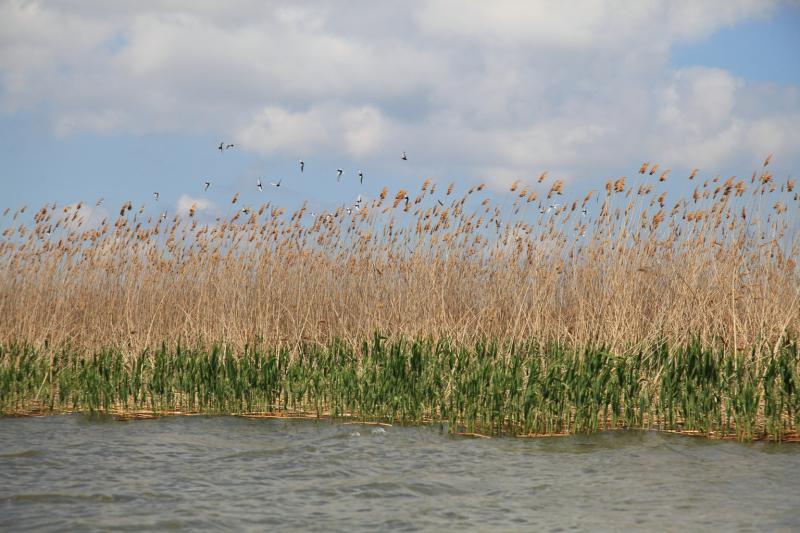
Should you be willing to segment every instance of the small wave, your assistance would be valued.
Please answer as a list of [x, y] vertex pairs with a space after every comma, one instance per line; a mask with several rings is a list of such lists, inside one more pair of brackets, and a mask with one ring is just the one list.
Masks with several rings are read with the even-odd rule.
[[25, 450], [16, 452], [0, 453], [0, 459], [15, 458], [31, 458], [40, 457], [45, 454], [40, 450], [34, 449]]
[[86, 502], [91, 503], [105, 503], [128, 502], [136, 500], [135, 496], [124, 494], [75, 494], [53, 493], [31, 493], [27, 494], [18, 494], [0, 497], [0, 502], [33, 503], [62, 504], [73, 504]]

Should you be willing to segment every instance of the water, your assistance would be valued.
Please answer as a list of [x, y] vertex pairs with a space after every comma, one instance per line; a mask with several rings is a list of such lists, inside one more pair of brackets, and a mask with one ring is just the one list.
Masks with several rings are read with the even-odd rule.
[[800, 445], [742, 444], [647, 432], [612, 432], [594, 435], [541, 439], [475, 439], [448, 436], [437, 428], [387, 427], [383, 433], [373, 427], [309, 421], [255, 420], [231, 417], [178, 417], [126, 422], [75, 415], [38, 418], [0, 419], [0, 530], [140, 530], [193, 529], [360, 531], [387, 530], [655, 530], [800, 530]]

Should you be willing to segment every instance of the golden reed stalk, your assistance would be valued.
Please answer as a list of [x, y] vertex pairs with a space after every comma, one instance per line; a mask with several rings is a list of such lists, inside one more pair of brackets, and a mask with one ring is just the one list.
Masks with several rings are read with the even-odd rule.
[[46, 205], [33, 215], [23, 208], [5, 212], [0, 221], [0, 343], [25, 342], [93, 349], [111, 345], [134, 352], [163, 343], [183, 342], [204, 346], [219, 340], [237, 347], [259, 340], [284, 343], [326, 342], [336, 337], [355, 343], [378, 331], [389, 336], [446, 336], [458, 342], [484, 337], [557, 341], [573, 346], [604, 345], [614, 350], [664, 340], [677, 347], [695, 336], [705, 345], [741, 350], [770, 348], [800, 331], [800, 279], [797, 266], [798, 197], [791, 179], [779, 184], [765, 166], [749, 180], [712, 178], [695, 188], [690, 198], [669, 200], [668, 188], [677, 176], [646, 162], [637, 175], [609, 180], [604, 189], [570, 201], [564, 200], [564, 182], [541, 175], [535, 183], [515, 182], [509, 191], [494, 197], [480, 185], [458, 198], [453, 184], [437, 195], [436, 184], [427, 179], [419, 192], [384, 189], [376, 200], [312, 216], [304, 206], [293, 214], [267, 203], [259, 209], [237, 209], [227, 218], [203, 221], [193, 208], [186, 217], [164, 218], [126, 202], [116, 217], [88, 226], [85, 207]]

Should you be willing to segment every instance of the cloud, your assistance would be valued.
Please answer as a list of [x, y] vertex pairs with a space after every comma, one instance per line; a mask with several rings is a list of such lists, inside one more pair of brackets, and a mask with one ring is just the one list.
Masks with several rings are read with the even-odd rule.
[[207, 199], [192, 197], [186, 194], [182, 194], [179, 198], [176, 204], [176, 210], [179, 216], [185, 216], [189, 214], [190, 210], [194, 209], [196, 213], [214, 213], [217, 209], [216, 205]]
[[790, 124], [800, 118], [800, 106], [787, 100], [787, 105], [770, 108], [770, 99], [739, 94], [755, 91], [745, 83], [721, 69], [695, 67], [676, 71], [671, 80], [660, 93], [657, 102], [658, 114], [656, 124], [659, 132], [658, 145], [651, 145], [651, 151], [666, 161], [690, 161], [695, 165], [708, 168], [718, 167], [745, 154], [758, 159], [772, 152], [797, 158], [800, 136]]
[[792, 124], [799, 111], [797, 88], [750, 82], [723, 70], [703, 67], [676, 69], [669, 67], [669, 49], [677, 43], [697, 40], [745, 19], [770, 15], [778, 4], [761, 0], [579, 2], [560, 4], [544, 1], [459, 2], [455, 0], [336, 5], [307, 1], [274, 4], [243, 0], [233, 7], [210, 1], [157, 1], [144, 4], [73, 0], [56, 3], [14, 0], [0, 4], [0, 112], [37, 114], [59, 134], [135, 132], [212, 133], [233, 139], [246, 150], [281, 157], [315, 156], [345, 157], [370, 167], [406, 149], [415, 161], [439, 172], [501, 183], [556, 168], [566, 177], [599, 173], [631, 158], [664, 158], [667, 165], [735, 166], [772, 151], [789, 161], [800, 162], [800, 144]]
[[292, 112], [277, 106], [266, 106], [254, 117], [252, 121], [238, 130], [235, 135], [236, 140], [243, 148], [267, 154], [278, 151], [295, 151], [301, 153], [308, 153], [322, 147], [332, 139], [332, 132], [328, 126], [330, 114], [323, 109], [314, 108], [304, 112]]
[[628, 48], [635, 38], [647, 38], [646, 44], [663, 46], [675, 41], [696, 39], [707, 35], [721, 26], [732, 24], [744, 18], [768, 13], [776, 2], [757, 0], [742, 0], [727, 2], [694, 2], [690, 0], [680, 0], [668, 2], [642, 2], [634, 0], [611, 3], [589, 0], [555, 3], [545, 0], [502, 0], [466, 3], [458, 0], [434, 0], [426, 3], [416, 14], [420, 25], [428, 34], [448, 38], [458, 38], [468, 41], [479, 40], [488, 46], [531, 46], [558, 49], [585, 50], [600, 48]]

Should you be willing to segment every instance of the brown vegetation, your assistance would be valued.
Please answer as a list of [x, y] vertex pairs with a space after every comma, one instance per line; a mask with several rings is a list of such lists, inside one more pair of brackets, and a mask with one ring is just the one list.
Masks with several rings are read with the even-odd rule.
[[18, 341], [93, 349], [110, 344], [134, 352], [150, 346], [179, 340], [204, 346], [219, 340], [239, 347], [257, 340], [290, 345], [305, 341], [325, 343], [336, 337], [354, 343], [379, 331], [388, 336], [443, 337], [466, 343], [481, 337], [536, 340], [579, 346], [603, 344], [612, 349], [661, 341], [680, 346], [697, 336], [701, 343], [735, 350], [771, 348], [800, 329], [800, 278], [797, 267], [798, 198], [791, 179], [782, 184], [764, 167], [750, 182], [737, 178], [705, 180], [688, 199], [668, 199], [668, 171], [655, 175], [658, 165], [645, 163], [634, 177], [610, 179], [603, 191], [551, 206], [547, 205], [564, 197], [564, 182], [541, 175], [535, 183], [515, 182], [510, 191], [494, 197], [480, 186], [457, 198], [451, 183], [443, 196], [428, 179], [417, 196], [401, 189], [395, 195], [385, 188], [378, 199], [312, 216], [305, 207], [291, 214], [271, 204], [237, 210], [225, 218], [204, 221], [193, 207], [185, 217], [158, 217], [125, 202], [117, 217], [89, 226], [83, 206], [44, 205], [28, 223], [23, 208], [0, 217], [0, 344]]

